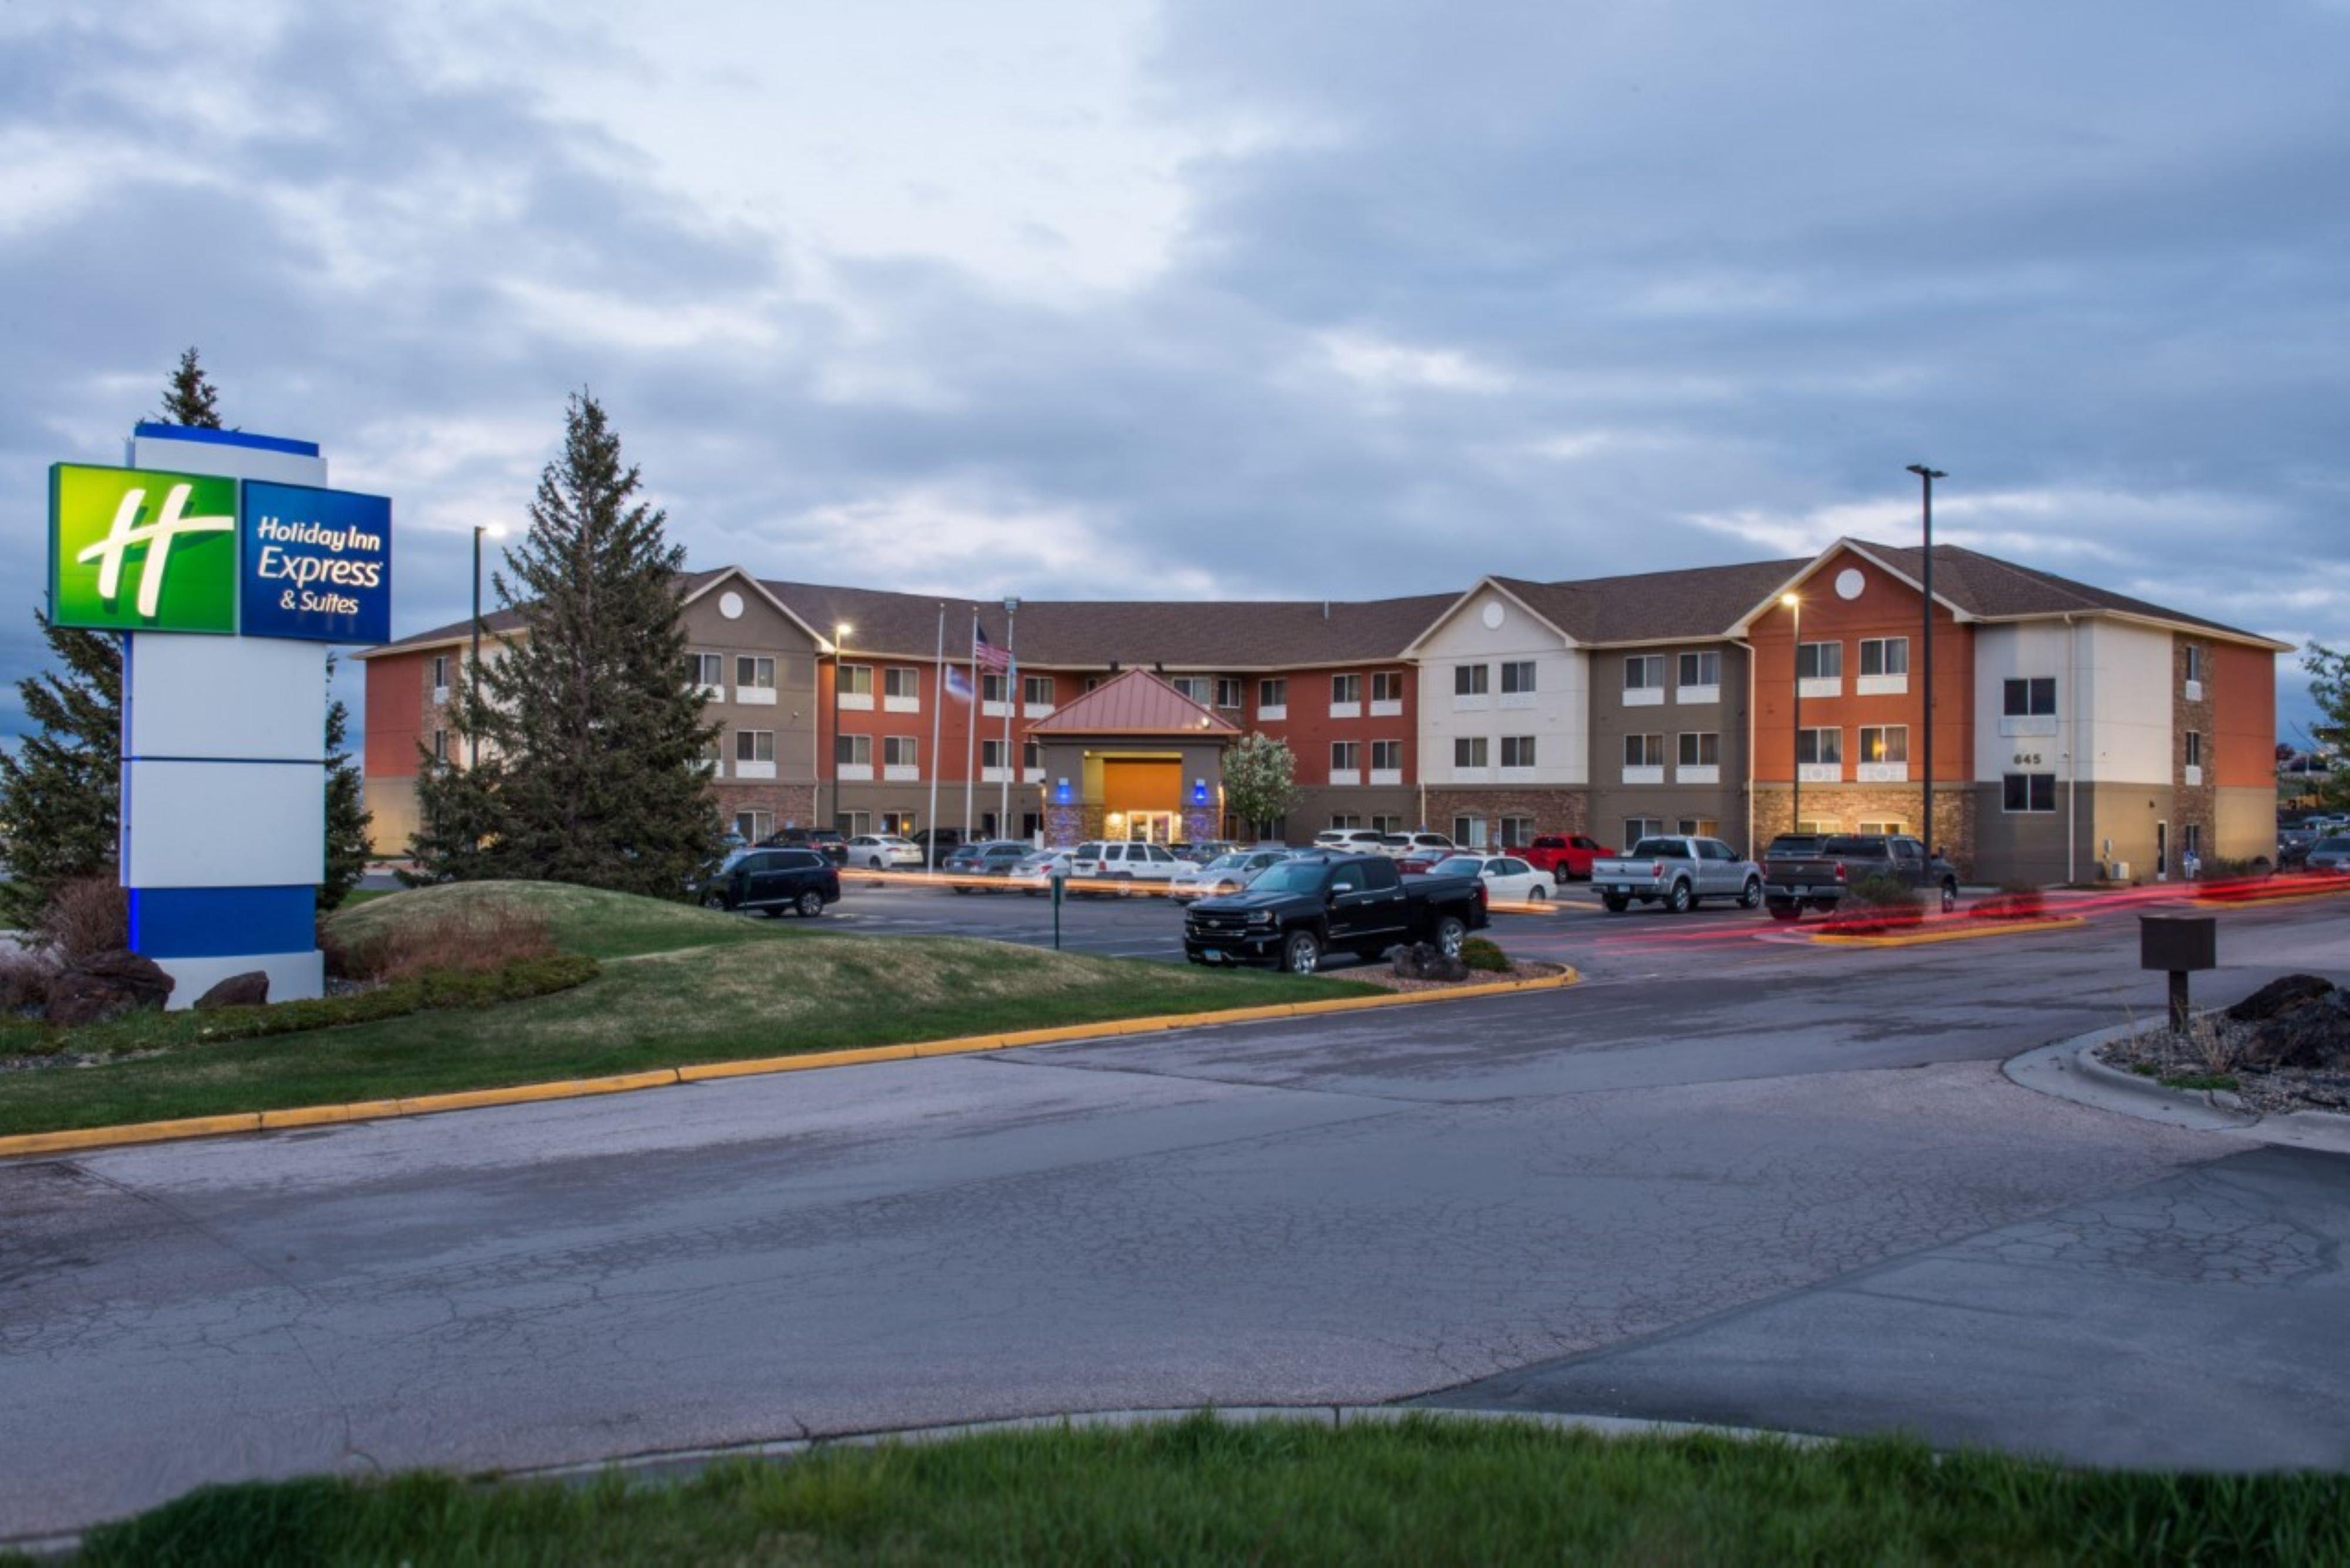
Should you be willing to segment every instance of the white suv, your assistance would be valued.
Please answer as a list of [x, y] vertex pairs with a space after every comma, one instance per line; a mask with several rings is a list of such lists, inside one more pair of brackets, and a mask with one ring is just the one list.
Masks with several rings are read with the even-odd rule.
[[1386, 835], [1378, 830], [1364, 828], [1346, 829], [1332, 828], [1316, 834], [1313, 846], [1315, 849], [1332, 853], [1353, 854], [1387, 854]]
[[1457, 846], [1445, 835], [1424, 831], [1386, 836], [1382, 843], [1382, 851], [1398, 859], [1449, 856], [1460, 852]]
[[1103, 880], [1118, 882], [1170, 882], [1178, 873], [1198, 869], [1193, 861], [1179, 859], [1163, 846], [1140, 842], [1093, 841], [1078, 845], [1070, 860], [1069, 876], [1074, 880]]

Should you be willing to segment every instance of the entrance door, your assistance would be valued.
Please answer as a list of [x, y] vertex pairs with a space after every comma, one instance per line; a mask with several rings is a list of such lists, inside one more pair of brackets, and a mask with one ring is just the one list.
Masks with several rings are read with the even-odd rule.
[[2158, 880], [2167, 880], [2169, 868], [2169, 826], [2167, 820], [2158, 820], [2156, 826], [2156, 876]]
[[1161, 844], [1173, 842], [1177, 819], [1175, 813], [1157, 811], [1135, 811], [1128, 814], [1128, 838], [1133, 841]]

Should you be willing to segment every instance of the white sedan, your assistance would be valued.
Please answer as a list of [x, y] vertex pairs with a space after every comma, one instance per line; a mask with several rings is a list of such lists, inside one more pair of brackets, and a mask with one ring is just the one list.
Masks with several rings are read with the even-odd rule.
[[1522, 859], [1507, 856], [1459, 855], [1440, 861], [1430, 874], [1443, 876], [1478, 876], [1484, 881], [1489, 902], [1541, 902], [1555, 898], [1557, 889], [1555, 878]]
[[847, 863], [852, 867], [877, 869], [921, 868], [925, 864], [923, 849], [910, 839], [892, 835], [862, 835], [848, 839], [847, 846]]
[[1074, 850], [1064, 848], [1035, 852], [1016, 863], [1007, 874], [1007, 881], [1031, 896], [1040, 895], [1049, 890], [1051, 880], [1056, 877], [1065, 879], [1070, 877]]

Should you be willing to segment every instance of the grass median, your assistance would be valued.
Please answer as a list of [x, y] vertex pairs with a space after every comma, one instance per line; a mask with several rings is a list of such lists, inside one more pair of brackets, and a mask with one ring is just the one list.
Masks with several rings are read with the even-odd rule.
[[504, 883], [419, 889], [340, 911], [330, 924], [338, 939], [359, 942], [399, 921], [436, 919], [461, 899], [517, 898], [544, 914], [557, 949], [599, 959], [602, 972], [577, 988], [522, 1001], [230, 1043], [190, 1040], [151, 1054], [0, 1074], [0, 1135], [397, 1097], [689, 1064], [1322, 999], [1371, 991], [1357, 982], [1084, 956], [964, 939], [859, 937], [814, 922], [756, 920], [648, 899], [553, 885]]
[[1533, 1426], [1424, 1418], [1391, 1425], [1227, 1424], [1205, 1417], [1135, 1429], [995, 1434], [935, 1443], [824, 1449], [785, 1462], [730, 1461], [683, 1482], [473, 1485], [431, 1474], [379, 1481], [325, 1479], [213, 1488], [86, 1537], [81, 1563], [2037, 1563], [2339, 1562], [2350, 1552], [2350, 1482], [2338, 1475], [2183, 1476], [2076, 1470], [1974, 1452], [1939, 1456], [1914, 1443], [1877, 1439], [1805, 1448], [1710, 1437], [1604, 1438]]

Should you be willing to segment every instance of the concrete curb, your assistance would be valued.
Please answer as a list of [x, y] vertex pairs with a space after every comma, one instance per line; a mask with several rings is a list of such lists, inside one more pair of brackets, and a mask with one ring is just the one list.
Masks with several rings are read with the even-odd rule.
[[978, 1036], [669, 1067], [590, 1079], [574, 1079], [389, 1099], [223, 1115], [0, 1137], [0, 1158], [84, 1151], [156, 1142], [367, 1120], [390, 1119], [473, 1108], [580, 1098], [712, 1080], [953, 1055], [1399, 1006], [1455, 1002], [1525, 992], [1561, 990], [1582, 982], [1581, 972], [1566, 966], [1559, 975], [1471, 984], [1446, 991], [1379, 992], [1376, 995], [1146, 1017]]
[[2004, 1075], [2021, 1087], [2116, 1114], [2189, 1130], [2213, 1133], [2248, 1142], [2350, 1154], [2350, 1117], [2318, 1112], [2297, 1112], [2266, 1116], [2221, 1103], [2213, 1092], [2172, 1089], [2137, 1075], [2113, 1068], [2094, 1059], [2096, 1048], [2134, 1033], [2137, 1025], [2127, 1023], [2063, 1040], [2012, 1058], [2002, 1066]]
[[1901, 948], [2077, 928], [2087, 924], [2086, 917], [2068, 916], [2040, 919], [1971, 923], [1957, 929], [1930, 930], [1898, 936], [1885, 936], [1818, 932], [1808, 937], [1812, 944], [1863, 948]]
[[2220, 898], [2199, 895], [2189, 900], [2195, 907], [2217, 910], [2255, 909], [2283, 905], [2293, 905], [2337, 898], [2350, 892], [2350, 882], [2341, 886], [2269, 895], [2259, 895], [2237, 898]]

